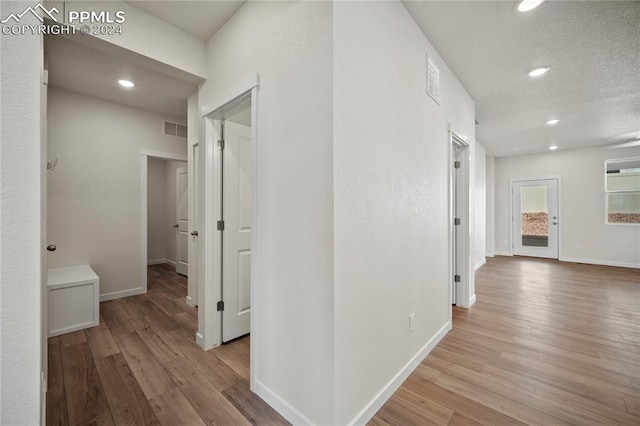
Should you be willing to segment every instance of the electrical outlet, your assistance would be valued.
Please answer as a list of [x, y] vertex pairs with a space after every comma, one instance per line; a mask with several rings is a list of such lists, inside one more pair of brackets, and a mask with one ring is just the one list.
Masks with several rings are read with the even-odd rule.
[[576, 243], [575, 246], [576, 250], [581, 250], [582, 248], [581, 244], [580, 243]]
[[415, 314], [413, 313], [412, 312], [409, 316], [409, 331], [410, 333], [414, 332], [415, 328]]

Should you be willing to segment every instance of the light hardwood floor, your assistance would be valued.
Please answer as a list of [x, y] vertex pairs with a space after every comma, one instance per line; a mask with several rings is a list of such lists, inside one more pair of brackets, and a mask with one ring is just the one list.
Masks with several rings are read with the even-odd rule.
[[[640, 270], [572, 264], [539, 259], [496, 257], [479, 270], [476, 279], [477, 304], [470, 310], [454, 308], [453, 329], [440, 343], [369, 423], [373, 425], [483, 424], [488, 425], [622, 424], [640, 425]], [[186, 280], [163, 266], [149, 268], [149, 294], [101, 303], [101, 326], [49, 340], [49, 389], [47, 405], [48, 424], [140, 424], [197, 425], [286, 424], [285, 420], [248, 390], [249, 342], [248, 337], [205, 353], [195, 344], [196, 312], [185, 304]]]
[[52, 338], [48, 340], [49, 368], [47, 403], [47, 425], [112, 425], [200, 425], [204, 424], [231, 425], [266, 424], [273, 425], [288, 424], [284, 419], [249, 390], [249, 336], [206, 352], [201, 350], [195, 343], [195, 331], [197, 327], [197, 311], [184, 302], [186, 294], [186, 279], [166, 265], [149, 266], [147, 294], [101, 303], [101, 326]]
[[640, 425], [640, 270], [576, 264], [522, 257], [495, 257], [480, 269], [476, 276], [477, 303], [469, 310], [454, 308], [452, 329], [370, 422], [371, 425], [458, 425], [462, 424], [509, 425], [526, 424], [549, 425], [563, 424], [586, 425]]

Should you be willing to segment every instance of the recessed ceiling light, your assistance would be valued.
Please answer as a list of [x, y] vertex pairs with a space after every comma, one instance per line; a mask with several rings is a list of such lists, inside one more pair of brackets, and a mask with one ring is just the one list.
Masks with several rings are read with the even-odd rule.
[[131, 88], [135, 86], [136, 85], [132, 82], [128, 80], [120, 79], [122, 80], [118, 80], [118, 83], [122, 86], [127, 88]]
[[558, 119], [551, 119], [546, 122], [547, 125], [553, 125], [557, 124], [560, 120]]
[[546, 0], [523, 0], [518, 3], [517, 8], [518, 12], [527, 12], [536, 8], [544, 2]]
[[550, 70], [550, 67], [546, 66], [544, 66], [536, 68], [529, 72], [529, 76], [533, 77], [537, 77], [541, 76]]
[[547, 148], [550, 150], [556, 150], [558, 147], [559, 146], [553, 145], [552, 145]]

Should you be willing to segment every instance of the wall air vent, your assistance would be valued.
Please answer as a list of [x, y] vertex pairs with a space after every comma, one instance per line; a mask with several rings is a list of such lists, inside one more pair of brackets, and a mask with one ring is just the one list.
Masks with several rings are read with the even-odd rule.
[[178, 137], [186, 139], [187, 137], [187, 127], [181, 124], [165, 120], [163, 124], [163, 134], [167, 136], [171, 136]]
[[439, 104], [440, 104], [440, 81], [439, 70], [427, 53], [427, 94]]

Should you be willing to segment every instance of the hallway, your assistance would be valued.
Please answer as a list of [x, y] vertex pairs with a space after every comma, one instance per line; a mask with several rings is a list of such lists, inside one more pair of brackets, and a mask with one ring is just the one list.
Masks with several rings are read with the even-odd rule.
[[47, 402], [47, 425], [107, 424], [128, 425], [162, 424], [167, 425], [229, 424], [238, 425], [255, 423], [288, 424], [278, 414], [249, 390], [249, 336], [205, 352], [194, 342], [197, 325], [197, 310], [183, 302], [187, 293], [187, 280], [168, 265], [155, 265], [148, 268], [148, 293], [101, 303], [101, 319], [100, 326], [48, 339], [49, 371]]
[[478, 424], [494, 425], [539, 424], [640, 424], [640, 270], [589, 265], [521, 257], [487, 258], [487, 264], [476, 273], [477, 303], [469, 310], [453, 308], [454, 327], [371, 421], [371, 425]]

